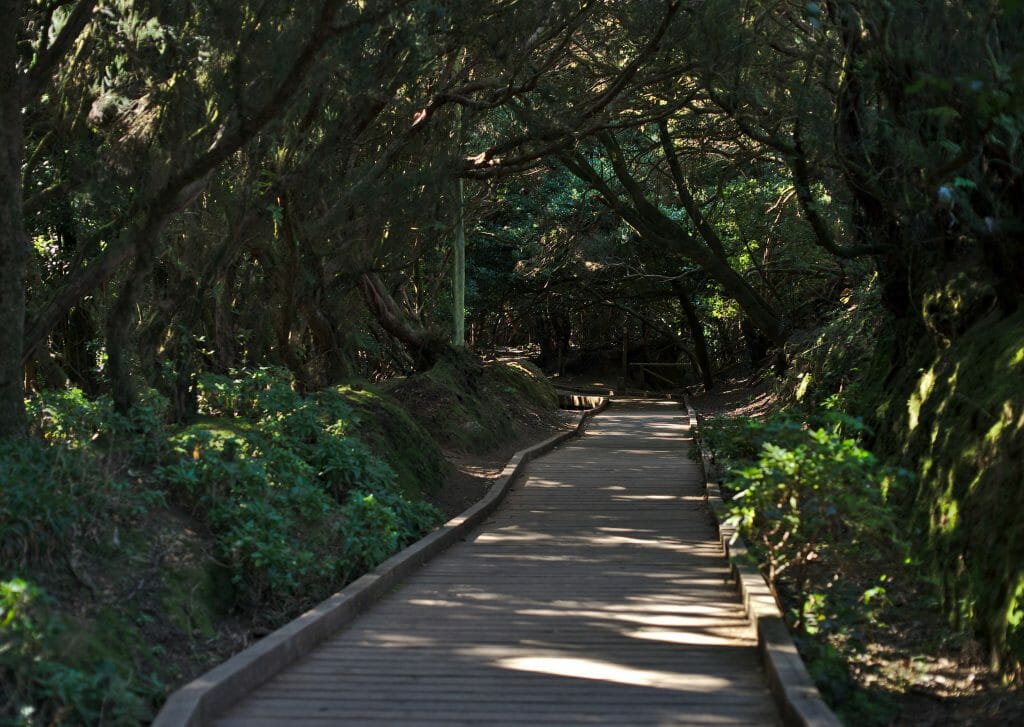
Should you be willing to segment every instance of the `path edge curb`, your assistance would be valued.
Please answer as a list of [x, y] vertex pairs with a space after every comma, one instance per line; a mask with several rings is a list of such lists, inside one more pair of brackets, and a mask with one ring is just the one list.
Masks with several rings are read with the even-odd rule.
[[[771, 691], [785, 723], [794, 727], [839, 727], [843, 724], [825, 702], [806, 668], [767, 582], [756, 567], [744, 541], [737, 535], [734, 527], [723, 522], [725, 505], [721, 495], [721, 486], [716, 476], [716, 466], [698, 438], [690, 433], [699, 452], [706, 489], [706, 498], [714, 517], [723, 551], [730, 564], [732, 575], [740, 592], [746, 612], [756, 628], [758, 646]], [[683, 400], [692, 427], [700, 420], [688, 394]]]
[[610, 404], [608, 397], [601, 397], [598, 406], [582, 412], [574, 429], [559, 433], [535, 445], [516, 452], [483, 498], [462, 513], [382, 563], [376, 568], [288, 623], [172, 693], [164, 703], [153, 722], [153, 727], [202, 727], [231, 707], [247, 694], [310, 651], [327, 637], [348, 624], [406, 577], [428, 561], [462, 539], [496, 510], [528, 463], [566, 441], [583, 433], [589, 419], [605, 410]]

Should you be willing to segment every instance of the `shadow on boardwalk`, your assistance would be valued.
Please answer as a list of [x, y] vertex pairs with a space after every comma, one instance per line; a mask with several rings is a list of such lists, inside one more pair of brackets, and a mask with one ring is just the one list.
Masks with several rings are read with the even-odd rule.
[[729, 578], [703, 498], [698, 466], [687, 459], [687, 417], [668, 402], [623, 401], [593, 421], [586, 435], [531, 463], [526, 480], [517, 484], [500, 510], [469, 539], [441, 555], [351, 625], [245, 699], [219, 721], [220, 725], [433, 724], [613, 724], [617, 725], [772, 724], [779, 720], [756, 655], [753, 634]]

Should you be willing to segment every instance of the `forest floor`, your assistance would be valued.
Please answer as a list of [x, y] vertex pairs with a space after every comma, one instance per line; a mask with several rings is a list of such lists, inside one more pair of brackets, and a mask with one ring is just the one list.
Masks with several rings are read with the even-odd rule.
[[442, 511], [449, 519], [463, 512], [483, 497], [515, 452], [541, 442], [557, 433], [574, 428], [579, 418], [578, 412], [558, 410], [552, 411], [537, 410], [532, 412], [533, 421], [525, 423], [517, 436], [503, 441], [494, 448], [484, 453], [473, 454], [447, 449], [443, 450], [445, 457], [452, 466], [443, 486], [438, 492], [427, 496], [427, 500]]
[[[1015, 679], [1007, 679], [991, 668], [980, 644], [965, 634], [954, 631], [940, 613], [932, 587], [921, 579], [907, 574], [893, 580], [887, 589], [891, 605], [882, 619], [873, 624], [856, 623], [859, 639], [832, 639], [829, 644], [842, 654], [854, 686], [874, 708], [859, 712], [856, 719], [847, 718], [847, 723], [929, 727], [952, 724], [961, 725], [1024, 724], [1024, 690], [1019, 673]], [[772, 378], [747, 372], [722, 381], [715, 392], [693, 394], [694, 407], [704, 414], [764, 418], [780, 406]], [[793, 594], [781, 593], [784, 613], [799, 606]], [[893, 572], [900, 572], [900, 564], [892, 564]]]

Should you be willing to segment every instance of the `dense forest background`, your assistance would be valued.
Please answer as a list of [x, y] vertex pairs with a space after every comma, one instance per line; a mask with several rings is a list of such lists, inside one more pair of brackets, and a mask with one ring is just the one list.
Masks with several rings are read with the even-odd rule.
[[[438, 370], [453, 381], [475, 367], [471, 352], [528, 349], [551, 375], [600, 374], [628, 385], [623, 360], [682, 365], [651, 370], [710, 391], [737, 364], [770, 368], [793, 411], [858, 418], [857, 441], [908, 475], [886, 498], [953, 629], [978, 640], [995, 669], [1010, 679], [1024, 658], [1024, 311], [1024, 4], [1016, 0], [822, 0], [457, 1], [2, 0], [0, 36], [0, 539], [3, 628], [15, 629], [35, 586], [22, 579], [34, 569], [110, 541], [109, 526], [152, 507], [175, 481], [198, 502], [240, 502], [238, 494], [201, 490], [228, 472], [233, 481], [339, 468], [346, 483], [392, 482], [407, 464], [384, 465], [355, 441], [364, 386]], [[249, 557], [236, 573], [254, 604], [322, 575], [298, 555], [245, 551], [233, 514], [216, 510], [208, 525], [233, 533], [220, 558]], [[5, 706], [58, 700], [56, 682], [22, 667], [41, 641], [24, 625], [18, 652], [0, 650]], [[270, 449], [249, 437], [253, 430], [337, 456], [328, 463], [280, 459], [240, 472]], [[395, 493], [391, 507], [412, 534], [428, 526], [432, 513]], [[326, 506], [306, 491], [293, 493], [290, 518], [319, 518]], [[350, 543], [340, 580], [380, 554]], [[90, 520], [97, 492], [131, 511]], [[194, 428], [219, 414], [250, 421], [226, 432]], [[345, 496], [335, 504], [353, 519], [373, 503]], [[202, 469], [202, 446], [222, 452], [217, 471]], [[343, 432], [326, 421], [356, 421]]]

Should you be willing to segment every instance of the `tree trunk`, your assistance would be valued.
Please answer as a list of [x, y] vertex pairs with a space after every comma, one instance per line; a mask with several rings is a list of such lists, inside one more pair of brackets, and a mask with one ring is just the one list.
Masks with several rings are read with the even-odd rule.
[[409, 320], [398, 304], [391, 295], [379, 275], [375, 273], [368, 273], [361, 276], [360, 289], [368, 308], [384, 330], [407, 347], [415, 360], [418, 369], [424, 370], [430, 368], [447, 348], [444, 338], [437, 333]]
[[645, 190], [630, 173], [623, 156], [612, 136], [604, 135], [603, 140], [616, 177], [623, 187], [626, 199], [614, 190], [581, 155], [560, 155], [560, 161], [582, 181], [591, 185], [620, 217], [640, 233], [641, 240], [650, 245], [652, 254], [662, 256], [666, 247], [699, 265], [720, 284], [758, 328], [779, 347], [789, 338], [785, 325], [766, 300], [712, 248], [699, 240], [684, 227], [667, 216], [647, 198]]
[[678, 280], [672, 280], [672, 287], [680, 304], [694, 343], [694, 352], [701, 376], [705, 391], [712, 391], [715, 386], [706, 344], [704, 329], [699, 320], [689, 294]]
[[460, 177], [457, 181], [457, 194], [456, 199], [457, 211], [456, 230], [454, 243], [453, 266], [453, 321], [454, 331], [452, 341], [452, 345], [460, 349], [465, 346], [465, 294], [466, 290], [465, 273], [465, 241], [464, 198], [463, 181]]
[[128, 278], [124, 284], [108, 318], [106, 336], [111, 394], [115, 408], [119, 413], [127, 415], [135, 402], [136, 396], [136, 387], [130, 363], [130, 354], [134, 337], [134, 312], [141, 295], [142, 289], [152, 267], [152, 247], [141, 249]]
[[29, 255], [29, 249], [22, 208], [22, 167], [24, 148], [21, 95], [17, 70], [17, 34], [22, 2], [2, 0], [0, 6], [6, 20], [0, 32], [0, 440], [25, 435], [24, 382], [21, 355], [25, 321], [25, 278]]
[[89, 311], [83, 306], [77, 306], [69, 312], [63, 331], [63, 346], [62, 355], [64, 367], [72, 382], [89, 394], [96, 394], [99, 388], [97, 377], [97, 364], [95, 352], [90, 349], [90, 344], [98, 338], [98, 332]]

